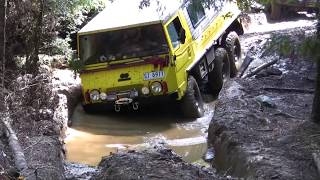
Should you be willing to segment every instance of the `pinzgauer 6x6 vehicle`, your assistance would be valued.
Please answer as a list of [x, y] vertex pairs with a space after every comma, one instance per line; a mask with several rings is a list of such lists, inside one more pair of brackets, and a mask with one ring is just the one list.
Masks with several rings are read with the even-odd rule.
[[[221, 90], [224, 80], [235, 75], [241, 58], [241, 49], [238, 35], [243, 34], [243, 29], [239, 19], [240, 12], [235, 1], [223, 0], [217, 0], [206, 7], [198, 1], [186, 0], [171, 0], [151, 1], [150, 6], [138, 8], [141, 0], [117, 0], [112, 3], [106, 5], [106, 9], [100, 13], [78, 32], [78, 50], [80, 61], [85, 65], [80, 74], [82, 83], [83, 103], [84, 110], [89, 111], [97, 104], [111, 105], [118, 112], [124, 106], [128, 106], [135, 110], [139, 109], [145, 102], [149, 102], [154, 99], [171, 98], [177, 101], [181, 106], [182, 111], [185, 116], [193, 118], [201, 117], [204, 113], [202, 97], [199, 88], [205, 85], [215, 96]], [[154, 101], [155, 106], [158, 101]]]

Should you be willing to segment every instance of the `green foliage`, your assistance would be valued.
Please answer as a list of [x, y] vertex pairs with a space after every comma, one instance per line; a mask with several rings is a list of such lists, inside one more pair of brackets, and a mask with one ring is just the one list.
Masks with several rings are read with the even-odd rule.
[[238, 5], [240, 9], [244, 10], [248, 10], [250, 7], [250, 5], [254, 2], [251, 0], [237, 0]]
[[288, 38], [290, 37], [285, 36], [284, 38], [283, 36], [281, 40], [280, 38], [280, 41], [278, 45], [279, 47], [280, 56], [289, 56], [293, 54], [294, 52], [294, 46], [292, 45], [292, 41]]
[[[314, 33], [312, 36], [306, 38], [303, 36], [299, 37], [296, 39], [294, 38], [287, 35], [276, 36], [272, 37], [268, 44], [266, 46], [266, 51], [269, 54], [273, 52], [278, 52], [281, 57], [287, 57], [300, 56], [311, 59], [320, 61], [320, 41], [316, 36]], [[298, 41], [297, 39], [303, 39], [301, 38], [305, 39], [302, 41]]]
[[55, 38], [51, 44], [50, 43], [51, 48], [50, 49], [50, 53], [48, 54], [53, 55], [64, 55], [69, 58], [72, 54], [72, 50], [70, 48], [70, 43], [69, 45], [70, 39], [71, 38], [64, 38], [66, 39], [59, 38]]
[[281, 57], [288, 57], [294, 54], [295, 50], [295, 47], [293, 41], [288, 37], [290, 36], [273, 36], [268, 42], [265, 47], [266, 50], [265, 51], [263, 55], [270, 55], [271, 53], [278, 52]]
[[80, 60], [80, 59], [75, 56], [77, 55], [73, 55], [73, 56], [68, 62], [69, 68], [73, 70], [75, 73], [79, 73], [80, 72], [84, 69], [85, 66], [84, 62]]
[[52, 10], [57, 14], [74, 14], [84, 9], [86, 10], [95, 9], [104, 6], [105, 2], [104, 0], [46, 0], [50, 7], [54, 9]]
[[257, 2], [264, 5], [268, 5], [271, 1], [272, 0], [259, 0], [255, 1]]
[[305, 41], [304, 40], [300, 46], [300, 50], [302, 55], [312, 59], [318, 60], [320, 64], [320, 39], [314, 37], [314, 36], [312, 37], [308, 37]]
[[[221, 4], [225, 2], [227, 0], [190, 0], [193, 2], [191, 3], [197, 4], [201, 3], [204, 7], [211, 8], [218, 8], [222, 5]], [[239, 4], [240, 9], [247, 10], [251, 7], [249, 6], [256, 1], [253, 0], [237, 0], [238, 6]], [[150, 6], [150, 3], [155, 2], [161, 2], [161, 0], [141, 0], [140, 2], [140, 6], [138, 7], [142, 8], [145, 7]], [[260, 1], [267, 2], [271, 0], [257, 0]], [[183, 0], [181, 1], [185, 2], [188, 0]]]

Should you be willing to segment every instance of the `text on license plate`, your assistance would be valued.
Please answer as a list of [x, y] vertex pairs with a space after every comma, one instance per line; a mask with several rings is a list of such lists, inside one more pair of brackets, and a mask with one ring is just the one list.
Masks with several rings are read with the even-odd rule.
[[164, 78], [165, 74], [163, 71], [155, 71], [157, 72], [152, 72], [144, 73], [144, 80], [148, 80], [159, 79]]

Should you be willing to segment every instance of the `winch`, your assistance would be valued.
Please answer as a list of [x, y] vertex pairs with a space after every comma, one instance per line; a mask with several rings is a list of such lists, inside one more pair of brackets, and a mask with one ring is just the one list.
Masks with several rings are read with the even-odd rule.
[[115, 106], [114, 104], [115, 110], [116, 112], [120, 112], [121, 110], [121, 106], [124, 105], [128, 105], [132, 104], [133, 111], [134, 110], [138, 110], [139, 108], [139, 102], [134, 102], [133, 99], [129, 98], [120, 98], [122, 99], [117, 99], [119, 100], [115, 101]]

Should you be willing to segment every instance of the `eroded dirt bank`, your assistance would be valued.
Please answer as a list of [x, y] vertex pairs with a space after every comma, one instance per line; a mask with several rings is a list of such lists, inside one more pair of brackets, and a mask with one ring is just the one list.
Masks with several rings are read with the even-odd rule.
[[253, 69], [271, 60], [278, 59], [276, 64], [264, 70], [251, 78], [243, 79], [239, 78], [229, 81], [223, 89], [215, 108], [215, 113], [209, 128], [208, 144], [215, 149], [216, 157], [213, 164], [220, 172], [248, 179], [319, 179], [319, 175], [312, 157], [312, 153], [318, 152], [320, 148], [320, 126], [310, 121], [311, 110], [315, 83], [315, 63], [311, 60], [299, 56], [296, 48], [287, 59], [278, 55], [279, 49], [274, 49], [269, 52], [265, 52], [267, 43], [272, 38], [276, 39], [281, 35], [288, 35], [291, 42], [299, 44], [312, 31], [312, 27], [278, 31], [273, 33], [258, 33], [245, 35], [243, 39], [243, 45], [248, 51], [247, 58], [254, 59], [248, 69]]
[[[47, 66], [43, 65], [39, 75], [35, 76], [28, 74], [17, 78], [10, 83], [6, 99], [9, 110], [7, 114], [10, 120], [10, 123], [17, 136], [27, 163], [27, 169], [24, 169], [23, 175], [20, 175], [13, 161], [13, 156], [8, 144], [5, 134], [6, 130], [2, 124], [0, 124], [1, 133], [0, 152], [0, 175], [3, 174], [14, 179], [21, 176], [31, 179], [65, 179], [64, 170], [64, 162], [65, 154], [63, 146], [64, 133], [67, 126], [68, 118], [70, 116], [68, 108], [74, 107], [73, 102], [78, 100], [79, 90], [80, 86], [79, 81], [67, 79], [72, 76], [72, 71], [59, 70], [52, 73]], [[59, 75], [60, 72], [64, 75]]]

